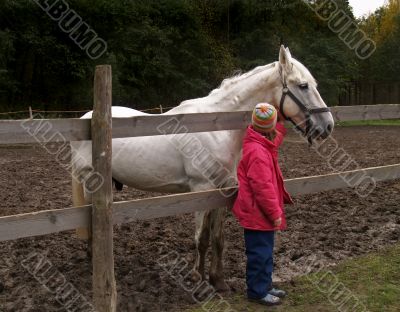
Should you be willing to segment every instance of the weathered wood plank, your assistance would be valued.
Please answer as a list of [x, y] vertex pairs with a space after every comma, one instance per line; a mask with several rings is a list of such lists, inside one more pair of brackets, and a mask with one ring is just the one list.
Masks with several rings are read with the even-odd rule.
[[[220, 190], [211, 190], [209, 191], [172, 195], [113, 203], [113, 224], [127, 223], [139, 220], [159, 218], [198, 211], [219, 208], [231, 200], [223, 196]], [[12, 216], [0, 217], [0, 241], [4, 241], [27, 237], [47, 234], [70, 230], [88, 225], [90, 221], [90, 205], [82, 207], [43, 211]], [[351, 187], [340, 177], [348, 174], [348, 178], [362, 176], [364, 173], [378, 182], [400, 179], [400, 164], [331, 174], [319, 176], [286, 180], [285, 185], [293, 196], [309, 194], [336, 189]], [[224, 194], [234, 194], [235, 188], [224, 189]]]
[[113, 129], [113, 138], [147, 136], [183, 133], [192, 133], [210, 131], [230, 130], [245, 129], [251, 122], [251, 112], [244, 112], [229, 112], [207, 113], [168, 115], [156, 115], [140, 116], [132, 118], [124, 118], [112, 119], [115, 125]]
[[29, 119], [25, 120], [0, 120], [0, 144], [38, 143], [54, 142], [58, 142], [62, 143], [72, 141], [89, 140], [91, 136], [90, 133], [90, 127], [91, 121], [87, 119], [34, 119], [32, 120]]
[[[398, 179], [400, 179], [400, 164], [386, 166], [350, 171], [319, 176], [315, 176], [293, 179], [287, 180], [285, 184], [290, 194], [294, 195], [302, 195], [315, 193], [337, 189], [351, 187], [363, 187], [367, 183], [371, 181], [371, 177], [375, 182], [388, 181]], [[364, 183], [359, 184], [361, 181]]]
[[91, 205], [86, 206], [52, 210], [44, 210], [37, 212], [26, 213], [17, 215], [0, 217], [0, 241], [5, 241], [28, 237], [60, 232], [68, 230], [73, 230], [79, 227], [87, 227], [91, 220]]
[[[220, 112], [218, 113], [203, 113], [189, 114], [167, 115], [153, 115], [139, 116], [128, 118], [113, 118], [113, 138], [162, 135], [166, 134], [185, 133], [189, 133], [238, 129], [245, 129], [251, 121], [251, 112]], [[89, 119], [38, 119], [32, 120], [0, 121], [0, 144], [37, 143], [58, 142], [62, 142], [86, 140], [91, 140]]]
[[[181, 194], [156, 197], [145, 199], [121, 202], [114, 203], [114, 223], [119, 224], [128, 223], [137, 220], [144, 220], [172, 216], [184, 213], [190, 213], [198, 211], [203, 211], [225, 206], [229, 200], [227, 197], [223, 196], [221, 190], [209, 190], [211, 191], [196, 192]], [[234, 194], [237, 188], [225, 189], [228, 194]]]
[[92, 249], [93, 277], [93, 298], [96, 311], [103, 312], [116, 312], [116, 300], [117, 296], [114, 272], [113, 235], [113, 211], [112, 204], [113, 200], [112, 187], [112, 170], [111, 166], [112, 152], [112, 120], [111, 116], [112, 96], [112, 74], [110, 65], [96, 66], [94, 82], [94, 107], [92, 121], [92, 160], [94, 171], [103, 177], [102, 182], [92, 193]]
[[375, 120], [394, 119], [400, 119], [400, 104], [381, 104], [379, 105], [371, 105], [349, 106], [342, 106], [332, 107], [332, 113], [334, 117], [335, 121], [359, 121]]
[[[212, 131], [245, 129], [251, 120], [251, 112], [220, 112], [218, 113], [205, 113], [170, 115], [150, 115], [127, 118], [113, 118], [113, 138], [160, 135], [178, 133], [186, 133], [205, 132]], [[90, 129], [90, 120], [86, 119], [62, 119], [48, 120], [44, 120], [4, 121], [0, 121], [0, 144], [32, 143], [43, 142], [57, 142], [87, 140], [91, 140]], [[333, 107], [332, 112], [336, 121], [371, 120], [390, 119], [400, 119], [400, 104], [384, 104], [380, 105], [339, 107]]]

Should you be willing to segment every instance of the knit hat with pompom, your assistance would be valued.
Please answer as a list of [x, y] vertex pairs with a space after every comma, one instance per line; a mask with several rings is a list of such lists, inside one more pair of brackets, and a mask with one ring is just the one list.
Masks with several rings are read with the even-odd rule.
[[254, 129], [260, 132], [267, 133], [271, 132], [275, 129], [277, 121], [277, 111], [274, 106], [271, 105], [267, 103], [259, 103], [261, 104], [257, 104], [253, 111], [252, 118], [252, 125]]

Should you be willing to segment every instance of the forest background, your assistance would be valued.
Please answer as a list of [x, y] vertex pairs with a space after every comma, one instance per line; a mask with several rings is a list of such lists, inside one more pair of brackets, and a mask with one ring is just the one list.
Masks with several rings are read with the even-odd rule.
[[80, 48], [37, 3], [41, 1], [25, 0], [0, 0], [0, 112], [14, 111], [31, 107], [46, 110], [80, 110], [91, 109], [93, 72], [96, 64], [111, 64], [113, 68], [113, 105], [122, 105], [141, 110], [160, 106], [176, 106], [183, 100], [205, 96], [220, 84], [223, 79], [278, 60], [279, 45], [284, 44], [290, 47], [293, 56], [307, 66], [317, 79], [322, 96], [330, 106], [338, 105], [339, 97], [346, 92], [346, 85], [353, 82], [400, 82], [400, 19], [399, 2], [395, 0], [387, 1], [386, 5], [369, 16], [356, 19], [347, 0], [335, 0], [336, 4], [366, 36], [376, 44], [376, 50], [367, 59], [361, 59], [313, 8], [325, 1], [289, 0], [98, 0], [67, 0], [68, 4], [107, 44], [107, 51], [95, 60], [90, 58], [84, 49]]

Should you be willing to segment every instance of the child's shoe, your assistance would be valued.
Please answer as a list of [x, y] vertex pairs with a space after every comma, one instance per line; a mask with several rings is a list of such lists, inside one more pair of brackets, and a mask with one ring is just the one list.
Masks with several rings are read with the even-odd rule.
[[281, 299], [286, 297], [287, 295], [287, 293], [283, 290], [277, 288], [273, 288], [269, 290], [268, 293], [269, 294], [276, 297], [281, 298]]
[[282, 303], [280, 298], [270, 294], [267, 294], [264, 298], [260, 299], [248, 299], [249, 301], [264, 305], [269, 306], [274, 306], [279, 305]]

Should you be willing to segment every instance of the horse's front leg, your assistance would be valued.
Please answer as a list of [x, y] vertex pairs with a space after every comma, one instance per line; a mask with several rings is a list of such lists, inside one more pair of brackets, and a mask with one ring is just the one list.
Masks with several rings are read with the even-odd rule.
[[223, 268], [224, 237], [224, 226], [226, 214], [226, 208], [221, 208], [215, 209], [210, 212], [211, 230], [211, 242], [212, 254], [210, 272], [209, 276], [210, 278], [210, 283], [215, 287], [217, 291], [222, 292], [229, 291], [230, 289], [226, 282], [225, 283]]
[[202, 212], [196, 212], [195, 216], [196, 230], [195, 236], [196, 248], [196, 254], [195, 271], [198, 275], [193, 277], [196, 280], [200, 279], [205, 281], [205, 263], [207, 252], [209, 246], [210, 230], [210, 214], [207, 210]]

